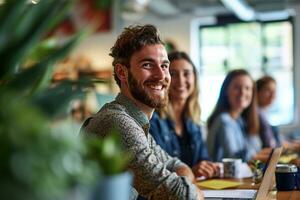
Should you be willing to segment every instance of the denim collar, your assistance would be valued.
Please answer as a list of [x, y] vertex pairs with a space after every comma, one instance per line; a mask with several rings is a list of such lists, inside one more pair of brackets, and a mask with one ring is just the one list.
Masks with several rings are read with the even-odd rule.
[[[191, 131], [193, 124], [193, 123], [191, 119], [187, 118], [183, 118], [184, 132], [192, 136], [194, 135], [190, 133], [194, 132], [193, 131], [192, 129]], [[169, 117], [165, 119], [167, 120], [167, 122], [173, 131], [175, 132], [175, 122], [171, 119]]]

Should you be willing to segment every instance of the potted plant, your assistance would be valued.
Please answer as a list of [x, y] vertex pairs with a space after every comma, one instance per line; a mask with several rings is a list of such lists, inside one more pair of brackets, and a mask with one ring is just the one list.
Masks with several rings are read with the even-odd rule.
[[[80, 33], [62, 45], [53, 47], [47, 54], [31, 63], [27, 62], [33, 50], [40, 42], [51, 28], [62, 19], [64, 15], [71, 6], [73, 1], [58, 1], [52, 0], [42, 1], [34, 5], [25, 0], [9, 0], [0, 5], [0, 56], [1, 60], [0, 77], [0, 101], [1, 105], [0, 118], [0, 177], [0, 196], [5, 199], [17, 200], [22, 199], [67, 199], [73, 189], [77, 186], [91, 183], [99, 171], [91, 161], [83, 164], [86, 153], [86, 148], [80, 138], [68, 133], [63, 134], [51, 133], [49, 126], [52, 117], [74, 96], [80, 94], [81, 90], [77, 83], [65, 82], [54, 87], [50, 87], [52, 67], [56, 61], [64, 57], [82, 38], [83, 33]], [[78, 86], [74, 90], [74, 84]]]
[[130, 188], [132, 180], [132, 174], [126, 170], [128, 164], [131, 158], [131, 154], [124, 150], [121, 144], [120, 135], [117, 129], [113, 128], [110, 134], [104, 138], [101, 139], [93, 137], [88, 139], [87, 137], [88, 151], [87, 155], [89, 159], [96, 161], [101, 171], [102, 176], [95, 188], [95, 191], [93, 196], [93, 200], [99, 199], [112, 200], [129, 200], [130, 194]]
[[253, 173], [253, 175], [252, 179], [254, 183], [258, 183], [262, 180], [263, 174], [263, 170], [264, 164], [259, 160], [252, 160], [250, 163], [250, 167]]
[[44, 199], [48, 200], [57, 199], [68, 199], [69, 197], [77, 187], [92, 184], [96, 180], [93, 178], [98, 176], [98, 170], [92, 162], [87, 162], [84, 158], [86, 154], [86, 150], [84, 144], [80, 139], [72, 134], [56, 134], [50, 133], [47, 118], [35, 107], [26, 101], [17, 97], [17, 95], [6, 91], [5, 95], [1, 95], [0, 102], [2, 106], [0, 110], [0, 118], [1, 122], [0, 129], [0, 177], [1, 175], [0, 184], [0, 196], [4, 199], [21, 200], [35, 200]]
[[[54, 133], [50, 131], [49, 125], [53, 117], [74, 97], [84, 94], [86, 88], [92, 85], [92, 81], [88, 79], [73, 81], [66, 80], [51, 87], [52, 68], [56, 61], [65, 57], [68, 53], [80, 40], [84, 36], [82, 32], [71, 38], [62, 45], [51, 46], [51, 50], [35, 58], [33, 62], [28, 62], [34, 53], [34, 49], [41, 51], [40, 42], [51, 28], [62, 19], [64, 15], [72, 6], [73, 0], [42, 0], [36, 5], [31, 4], [26, 0], [9, 0], [0, 5], [0, 56], [1, 60], [0, 77], [0, 101], [1, 105], [0, 116], [0, 188], [0, 196], [6, 199], [18, 200], [29, 199], [87, 199], [83, 192], [98, 180], [101, 174], [113, 174], [123, 171], [113, 166], [124, 166], [129, 157], [123, 155], [118, 148], [120, 143], [116, 137], [103, 140], [84, 140], [80, 137], [76, 137], [74, 133]], [[108, 163], [106, 155], [121, 155], [116, 160], [112, 159]], [[79, 195], [71, 196], [75, 188], [86, 188], [81, 190]], [[96, 152], [103, 152], [100, 157]]]

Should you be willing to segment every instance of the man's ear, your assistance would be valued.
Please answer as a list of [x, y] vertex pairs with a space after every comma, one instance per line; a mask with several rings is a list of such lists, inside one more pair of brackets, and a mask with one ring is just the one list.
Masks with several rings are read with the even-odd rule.
[[116, 64], [115, 67], [115, 72], [117, 76], [120, 80], [122, 82], [126, 82], [127, 80], [128, 75], [128, 71], [127, 67], [123, 66], [125, 65], [120, 64]]

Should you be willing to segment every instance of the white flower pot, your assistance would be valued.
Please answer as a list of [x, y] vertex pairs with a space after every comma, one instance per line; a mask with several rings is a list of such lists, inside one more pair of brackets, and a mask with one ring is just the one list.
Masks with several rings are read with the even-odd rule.
[[129, 172], [125, 172], [123, 173], [111, 176], [107, 176], [101, 177], [101, 179], [97, 185], [95, 189], [95, 191], [93, 195], [92, 200], [129, 200], [130, 197], [131, 185], [133, 177], [131, 173]]

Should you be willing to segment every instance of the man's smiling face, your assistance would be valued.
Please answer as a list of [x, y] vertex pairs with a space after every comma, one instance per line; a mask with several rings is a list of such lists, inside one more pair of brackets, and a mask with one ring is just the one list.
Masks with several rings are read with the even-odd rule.
[[167, 104], [168, 98], [168, 89], [170, 84], [169, 63], [168, 57], [165, 48], [162, 44], [157, 44], [153, 45], [147, 45], [140, 50], [134, 53], [131, 57], [130, 62], [130, 66], [128, 70], [128, 87], [131, 94], [135, 99], [151, 108], [159, 108], [163, 107]]

